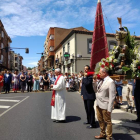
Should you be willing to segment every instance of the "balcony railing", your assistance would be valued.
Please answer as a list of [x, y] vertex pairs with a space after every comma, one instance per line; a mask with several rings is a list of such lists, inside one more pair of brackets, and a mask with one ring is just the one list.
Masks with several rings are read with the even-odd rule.
[[50, 35], [49, 39], [52, 40], [54, 39], [54, 35]]
[[54, 51], [54, 46], [50, 46], [50, 49], [49, 49], [51, 52]]

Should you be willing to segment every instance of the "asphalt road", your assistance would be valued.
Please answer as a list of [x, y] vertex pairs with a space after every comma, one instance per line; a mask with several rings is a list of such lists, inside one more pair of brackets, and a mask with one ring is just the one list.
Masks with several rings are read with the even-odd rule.
[[[66, 93], [66, 104], [67, 102], [66, 111], [66, 123], [55, 123], [50, 119], [51, 115], [51, 108], [50, 104], [51, 100], [51, 92], [42, 93], [18, 93], [4, 94], [0, 95], [0, 140], [94, 140], [94, 135], [99, 135], [100, 131], [99, 127], [95, 129], [87, 129], [83, 122], [86, 121], [86, 116], [84, 108], [83, 102], [79, 94], [75, 92], [70, 92]], [[131, 119], [136, 119], [135, 115], [127, 113], [123, 111], [115, 109], [112, 114], [113, 126], [113, 139], [118, 140], [140, 140], [140, 124], [135, 124], [130, 122]]]

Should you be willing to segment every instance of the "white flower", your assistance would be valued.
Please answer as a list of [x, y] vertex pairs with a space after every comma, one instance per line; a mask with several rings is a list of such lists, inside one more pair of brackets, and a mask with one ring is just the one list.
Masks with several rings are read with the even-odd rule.
[[103, 63], [99, 62], [99, 66], [103, 65], [101, 64]]
[[112, 69], [112, 65], [110, 65], [109, 68]]
[[117, 63], [117, 59], [114, 59], [113, 62], [116, 63]]
[[110, 70], [108, 69], [110, 68], [105, 66], [105, 69]]
[[133, 70], [134, 73], [137, 69], [138, 68], [136, 68], [131, 69]]
[[101, 59], [102, 62], [107, 60], [104, 58]]

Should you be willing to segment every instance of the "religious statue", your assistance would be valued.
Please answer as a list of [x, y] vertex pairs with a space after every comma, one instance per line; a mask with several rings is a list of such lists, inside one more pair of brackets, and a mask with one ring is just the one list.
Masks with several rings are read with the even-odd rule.
[[116, 48], [120, 51], [117, 51], [116, 55], [115, 53], [115, 57], [117, 60], [117, 62], [114, 68], [115, 70], [115, 74], [124, 74], [122, 68], [124, 66], [125, 66], [126, 57], [125, 56], [127, 49], [128, 48], [126, 44], [125, 39], [127, 35], [127, 33], [122, 26], [122, 23], [121, 18], [118, 18], [118, 21], [120, 25], [120, 31], [116, 31], [116, 39], [118, 43], [118, 48]]

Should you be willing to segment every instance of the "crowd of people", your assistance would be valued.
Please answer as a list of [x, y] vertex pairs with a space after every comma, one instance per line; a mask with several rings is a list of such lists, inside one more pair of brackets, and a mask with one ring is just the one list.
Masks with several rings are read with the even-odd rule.
[[11, 92], [9, 91], [14, 91], [16, 94], [19, 90], [20, 91], [23, 93], [26, 91], [28, 92], [32, 92], [32, 91], [36, 92], [40, 90], [41, 90], [45, 91], [49, 89], [49, 84], [51, 84], [55, 81], [55, 77], [52, 73], [52, 71], [48, 72], [50, 73], [47, 72], [44, 74], [43, 75], [39, 73], [40, 74], [36, 73], [31, 74], [29, 71], [29, 73], [22, 71], [18, 73], [18, 71], [15, 71], [13, 74], [11, 71], [5, 70], [0, 72], [0, 93], [1, 95], [3, 91], [5, 95], [6, 94]]
[[[28, 72], [30, 73], [22, 71], [21, 72], [15, 71], [13, 74], [11, 71], [5, 70], [0, 72], [0, 93], [1, 95], [3, 90], [4, 94], [9, 93], [11, 92], [9, 91], [13, 91], [16, 93], [20, 91], [20, 92], [24, 93], [25, 91], [30, 92], [34, 91], [35, 92], [39, 91], [40, 90], [44, 91], [51, 90], [50, 85], [55, 83], [56, 77], [54, 73], [54, 71], [47, 71], [43, 74], [37, 73], [30, 74], [32, 73]], [[82, 70], [79, 74], [71, 74], [65, 73], [64, 75], [66, 86], [67, 91], [78, 91], [81, 89], [81, 85], [83, 74]]]

